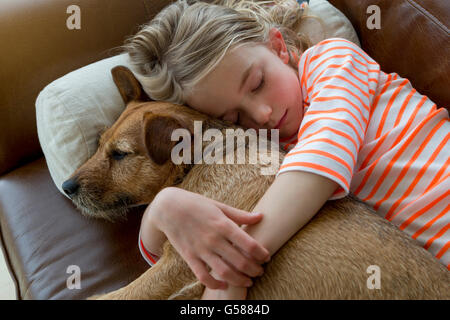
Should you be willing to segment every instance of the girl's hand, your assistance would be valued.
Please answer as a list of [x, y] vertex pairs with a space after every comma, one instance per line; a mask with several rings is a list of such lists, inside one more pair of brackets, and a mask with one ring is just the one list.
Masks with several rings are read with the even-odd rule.
[[[207, 287], [211, 289], [227, 288], [227, 282], [234, 286], [241, 287], [247, 287], [252, 285], [250, 277], [262, 275], [264, 269], [259, 265], [269, 260], [269, 252], [238, 226], [244, 224], [256, 224], [262, 219], [262, 214], [251, 213], [237, 209], [195, 193], [178, 188], [171, 187], [162, 190], [155, 198], [151, 205], [152, 214], [156, 227], [164, 233], [170, 242], [187, 263], [198, 279]], [[207, 265], [211, 267], [211, 271], [218, 275], [222, 281], [217, 280], [208, 273]]]

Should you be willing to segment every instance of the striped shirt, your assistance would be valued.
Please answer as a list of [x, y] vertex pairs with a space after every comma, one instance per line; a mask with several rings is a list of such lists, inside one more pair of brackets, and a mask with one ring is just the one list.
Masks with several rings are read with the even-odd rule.
[[286, 141], [281, 140], [283, 148], [288, 152], [277, 175], [283, 172], [295, 170], [311, 172], [328, 178], [340, 185], [330, 200], [341, 198], [351, 193], [375, 209], [377, 213], [392, 222], [427, 249], [450, 270], [450, 167], [450, 126], [448, 110], [439, 108], [427, 97], [417, 92], [408, 80], [395, 73], [387, 74], [380, 70], [380, 66], [358, 46], [344, 39], [332, 38], [323, 41], [305, 51], [300, 58], [298, 66], [303, 100], [304, 115], [297, 135]]
[[138, 238], [138, 246], [141, 254], [145, 261], [151, 266], [152, 266], [157, 263], [158, 259], [159, 261], [159, 256], [156, 255], [147, 250], [144, 245], [141, 237], [141, 233], [140, 231]]

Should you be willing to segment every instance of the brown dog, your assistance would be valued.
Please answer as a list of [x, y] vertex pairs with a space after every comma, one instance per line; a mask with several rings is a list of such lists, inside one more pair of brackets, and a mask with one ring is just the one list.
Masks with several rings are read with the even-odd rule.
[[[266, 266], [264, 275], [256, 279], [248, 294], [248, 299], [450, 299], [450, 272], [435, 258], [404, 233], [356, 200], [347, 198], [327, 202], [318, 214], [280, 249]], [[114, 125], [101, 136], [98, 151], [66, 181], [64, 189], [85, 214], [113, 220], [123, 216], [129, 206], [149, 203], [162, 188], [175, 185], [181, 188], [198, 193], [240, 209], [251, 211], [273, 180], [275, 176], [261, 175], [261, 169], [266, 164], [175, 165], [170, 159], [171, 151], [176, 142], [170, 140], [173, 129], [183, 128], [193, 132], [193, 120], [203, 121], [203, 129], [216, 128], [223, 132], [230, 124], [209, 117], [186, 107], [160, 102], [142, 102], [147, 99], [131, 72], [122, 66], [112, 70], [114, 80], [128, 106]], [[126, 287], [105, 295], [95, 297], [101, 299], [195, 299], [200, 297], [204, 287], [195, 277], [188, 266], [170, 244], [166, 242], [163, 255], [158, 263]], [[203, 142], [202, 150], [214, 143], [223, 142]], [[277, 150], [275, 155], [282, 161], [284, 154]], [[249, 148], [246, 144], [237, 147]]]

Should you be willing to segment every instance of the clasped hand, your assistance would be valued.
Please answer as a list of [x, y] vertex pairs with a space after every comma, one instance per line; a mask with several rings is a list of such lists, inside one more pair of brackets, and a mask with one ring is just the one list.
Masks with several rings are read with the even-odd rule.
[[[228, 284], [238, 287], [248, 287], [252, 285], [251, 277], [262, 276], [263, 270], [261, 264], [268, 261], [270, 257], [268, 250], [261, 245], [243, 230], [240, 225], [258, 223], [264, 216], [260, 213], [251, 213], [237, 209], [201, 195], [178, 188], [171, 187], [162, 190], [155, 198], [150, 209], [155, 221], [155, 226], [164, 233], [172, 245], [187, 263], [197, 278], [207, 287], [211, 289], [226, 289]], [[212, 272], [222, 279], [216, 279], [208, 272], [208, 265]]]

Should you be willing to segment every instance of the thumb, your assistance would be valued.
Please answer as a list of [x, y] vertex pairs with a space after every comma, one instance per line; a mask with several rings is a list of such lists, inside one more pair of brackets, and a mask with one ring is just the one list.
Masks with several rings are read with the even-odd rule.
[[249, 212], [232, 207], [222, 203], [217, 204], [219, 207], [225, 215], [239, 225], [246, 224], [253, 224], [257, 223], [262, 219], [263, 215], [262, 213]]

